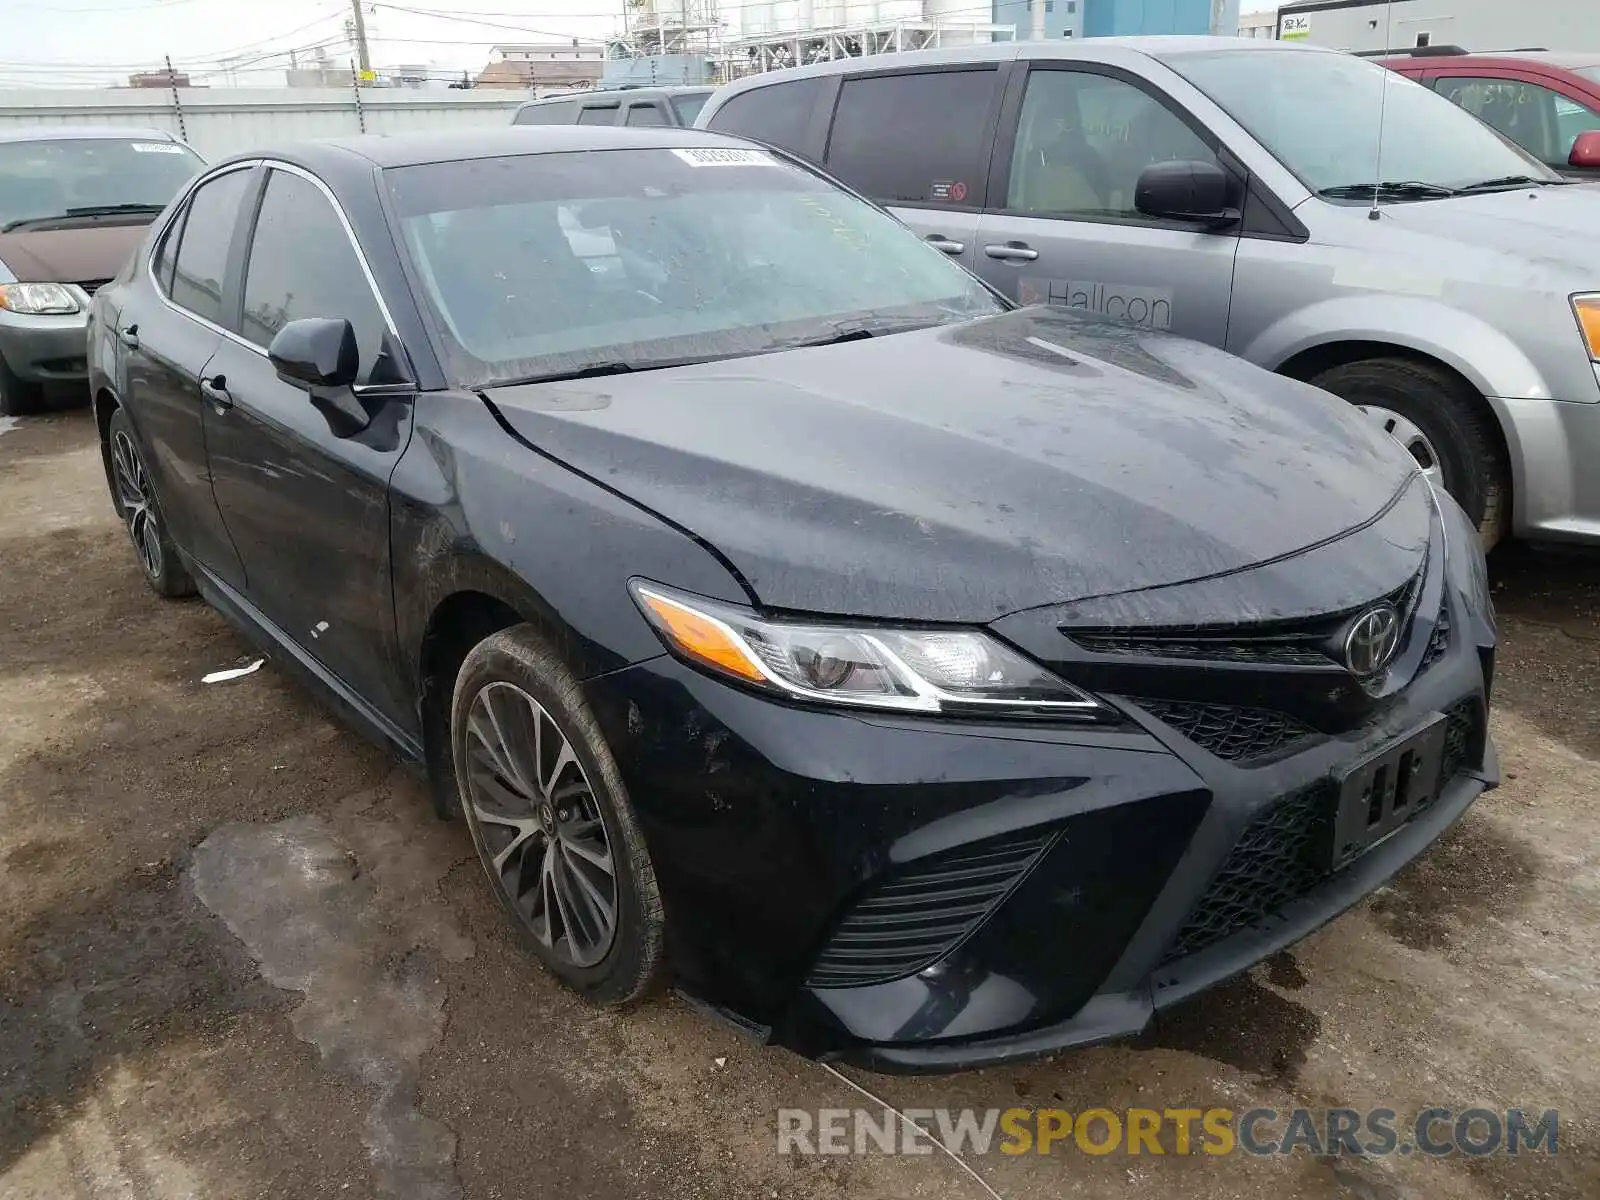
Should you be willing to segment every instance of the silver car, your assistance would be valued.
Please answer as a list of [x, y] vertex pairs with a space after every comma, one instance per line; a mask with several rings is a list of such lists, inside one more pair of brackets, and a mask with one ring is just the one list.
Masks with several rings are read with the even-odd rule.
[[1600, 202], [1600, 187], [1569, 183], [1446, 99], [1367, 60], [1335, 51], [1237, 39], [1167, 37], [997, 44], [841, 60], [749, 77], [721, 88], [703, 108], [698, 125], [755, 138], [802, 155], [891, 210], [926, 239], [1022, 303], [1049, 303], [1193, 337], [1332, 391], [1379, 419], [1462, 504], [1490, 545], [1506, 533], [1545, 540], [1600, 541]]

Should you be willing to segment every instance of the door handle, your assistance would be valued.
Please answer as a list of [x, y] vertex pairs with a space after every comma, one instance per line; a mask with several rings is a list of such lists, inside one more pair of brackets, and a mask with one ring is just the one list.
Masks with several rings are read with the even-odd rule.
[[924, 240], [930, 245], [952, 256], [958, 256], [964, 253], [965, 243], [952, 240], [941, 234], [931, 234], [926, 236]]
[[138, 325], [134, 324], [116, 331], [117, 338], [124, 347], [135, 350], [139, 348]]
[[212, 405], [219, 414], [234, 407], [234, 402], [225, 385], [225, 378], [219, 375], [208, 379], [202, 378], [199, 382], [200, 391]]
[[1013, 241], [1003, 243], [986, 245], [983, 250], [987, 256], [994, 259], [1008, 261], [1035, 261], [1039, 256], [1039, 252], [1024, 243]]

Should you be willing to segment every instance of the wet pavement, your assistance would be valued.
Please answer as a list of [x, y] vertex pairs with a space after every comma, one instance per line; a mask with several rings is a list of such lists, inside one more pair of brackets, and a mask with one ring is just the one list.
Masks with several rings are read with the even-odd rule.
[[1492, 565], [1504, 636], [1494, 726], [1507, 782], [1389, 887], [1286, 954], [1170, 1014], [1136, 1043], [1065, 1054], [1045, 1062], [941, 1078], [850, 1077], [901, 1108], [1099, 1108], [1486, 1107], [1560, 1110], [1559, 1154], [1370, 1158], [1056, 1154], [974, 1158], [981, 1185], [942, 1156], [779, 1156], [775, 1136], [778, 1109], [844, 1108], [866, 1103], [820, 1066], [754, 1043], [669, 997], [624, 1014], [588, 1010], [524, 958], [482, 883], [463, 828], [436, 822], [420, 784], [337, 723], [272, 666], [228, 684], [202, 685], [205, 673], [249, 661], [248, 646], [199, 602], [163, 603], [146, 590], [111, 513], [87, 415], [73, 413], [14, 422], [0, 437], [0, 1198], [22, 1200], [290, 1197], [644, 1198], [973, 1197], [1168, 1197], [1534, 1200], [1600, 1196], [1600, 811], [1600, 556], [1511, 551]]

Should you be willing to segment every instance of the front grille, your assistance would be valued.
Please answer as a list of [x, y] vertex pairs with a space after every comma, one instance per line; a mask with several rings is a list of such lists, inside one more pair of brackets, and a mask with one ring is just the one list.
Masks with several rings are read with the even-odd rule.
[[1288, 714], [1263, 709], [1165, 700], [1138, 699], [1138, 703], [1148, 712], [1214, 756], [1231, 761], [1242, 761], [1261, 757], [1314, 734], [1312, 729]]
[[1451, 629], [1448, 605], [1442, 601], [1431, 636], [1419, 664], [1418, 671], [1425, 670], [1442, 657], [1448, 648], [1451, 634]]
[[91, 297], [102, 287], [110, 282], [110, 279], [96, 279], [98, 280], [80, 281], [76, 285]]
[[[1246, 828], [1166, 954], [1166, 963], [1185, 957], [1272, 916], [1308, 893], [1328, 875], [1328, 839], [1337, 799], [1337, 784], [1324, 780], [1285, 797], [1258, 814]], [[1481, 753], [1482, 721], [1479, 700], [1470, 696], [1446, 710], [1446, 735], [1439, 779], [1441, 790], [1472, 764], [1475, 756]]]
[[1258, 816], [1246, 829], [1166, 954], [1169, 962], [1197, 952], [1272, 915], [1311, 890], [1323, 878], [1322, 856], [1334, 807], [1335, 787], [1325, 780], [1284, 797]]
[[871, 885], [848, 910], [813, 964], [807, 984], [819, 988], [856, 987], [885, 982], [912, 974], [944, 956], [995, 909], [1051, 843], [1053, 833], [1041, 832], [995, 840], [928, 857]]

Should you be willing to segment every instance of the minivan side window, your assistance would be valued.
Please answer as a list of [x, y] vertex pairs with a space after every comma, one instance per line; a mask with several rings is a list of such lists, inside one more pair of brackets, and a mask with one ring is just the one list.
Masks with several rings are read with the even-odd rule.
[[733, 96], [714, 113], [707, 126], [719, 132], [743, 136], [796, 152], [804, 150], [812, 114], [823, 85], [822, 78], [808, 78], [789, 82], [759, 87]]
[[201, 184], [190, 200], [175, 261], [169, 296], [174, 304], [214, 324], [223, 324], [222, 290], [232, 239], [251, 174], [249, 170], [234, 170]]
[[1530, 82], [1490, 78], [1448, 77], [1439, 79], [1436, 90], [1548, 164], [1565, 167], [1578, 135], [1600, 129], [1600, 114], [1548, 88]]
[[386, 326], [383, 316], [344, 226], [321, 190], [301, 175], [274, 169], [270, 175], [256, 223], [245, 274], [241, 334], [264, 350], [286, 322], [306, 317], [345, 318], [352, 323], [360, 350], [360, 381], [367, 381], [381, 350]]
[[1149, 92], [1126, 81], [1104, 75], [1068, 70], [1033, 70], [1028, 78], [1011, 162], [1006, 209], [1020, 213], [1144, 220], [1133, 205], [1139, 173], [1152, 164], [1173, 160], [1215, 162], [1215, 155], [1193, 130]]
[[588, 106], [581, 108], [578, 115], [577, 124], [582, 125], [611, 125], [615, 124], [618, 111], [618, 106], [614, 104], [607, 106]]
[[653, 102], [632, 104], [628, 110], [625, 122], [627, 126], [639, 127], [644, 126], [655, 127], [664, 126], [668, 123], [659, 105]]
[[842, 85], [827, 149], [826, 167], [839, 178], [879, 202], [977, 206], [991, 147], [989, 117], [999, 73], [993, 68], [923, 72], [849, 78]]
[[530, 105], [519, 110], [515, 115], [514, 124], [525, 125], [548, 124], [572, 124], [576, 103], [568, 101]]

